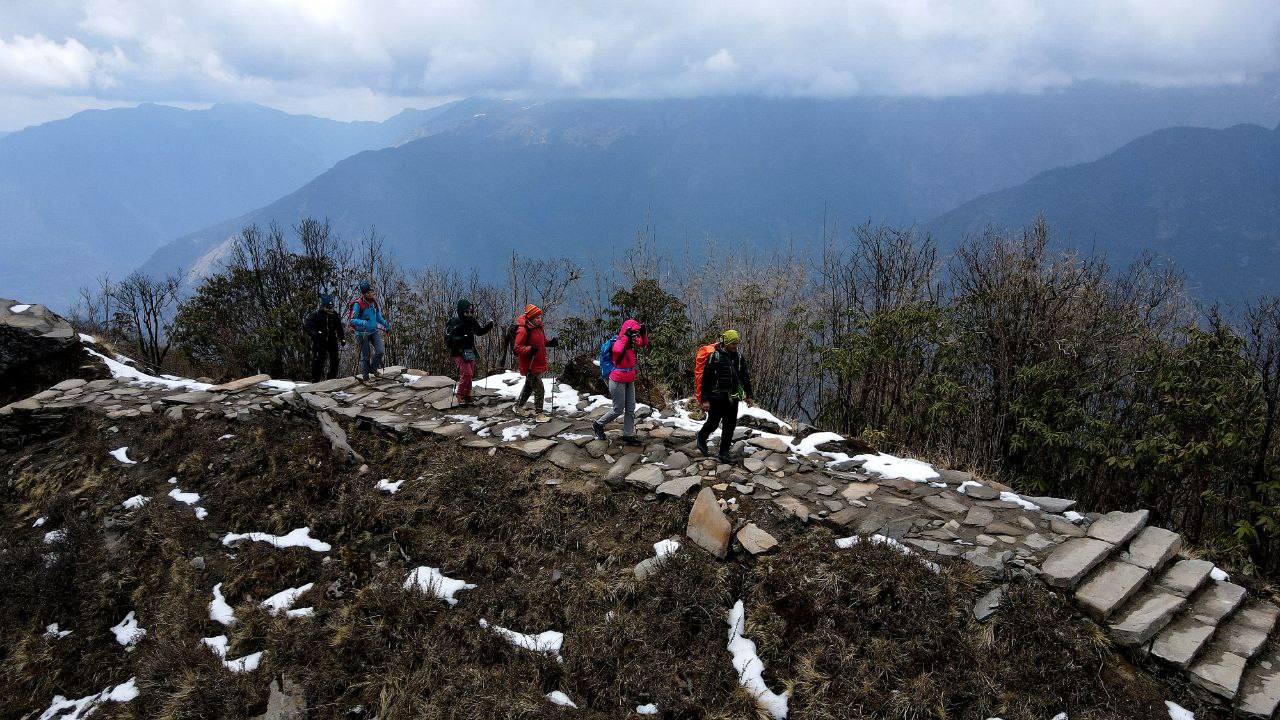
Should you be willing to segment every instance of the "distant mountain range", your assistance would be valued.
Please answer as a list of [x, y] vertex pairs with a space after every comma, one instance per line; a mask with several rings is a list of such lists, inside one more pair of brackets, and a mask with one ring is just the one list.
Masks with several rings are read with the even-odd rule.
[[646, 217], [656, 226], [659, 242], [670, 251], [710, 234], [727, 247], [765, 247], [789, 240], [812, 245], [825, 219], [846, 227], [869, 220], [904, 225], [932, 218], [978, 195], [1017, 184], [1049, 168], [1096, 159], [1136, 137], [1174, 122], [1216, 125], [1227, 119], [1280, 117], [1274, 84], [1205, 90], [1147, 90], [1083, 87], [1060, 93], [939, 99], [809, 99], [581, 100], [534, 103], [472, 99], [455, 104], [435, 119], [436, 127], [411, 143], [349, 157], [296, 191], [264, 207], [185, 236], [158, 251], [145, 266], [149, 271], [209, 267], [229, 238], [247, 224], [292, 223], [304, 215], [327, 216], [339, 232], [352, 237], [375, 226], [405, 263], [477, 268], [492, 278], [513, 248], [527, 254], [597, 257], [629, 242]]
[[382, 123], [345, 123], [283, 113], [257, 105], [239, 104], [192, 112], [153, 104], [125, 109], [86, 111], [70, 118], [7, 134], [0, 141], [0, 289], [16, 297], [34, 297], [54, 306], [66, 306], [80, 285], [89, 284], [98, 273], [107, 272], [118, 278], [137, 268], [156, 248], [178, 236], [267, 203], [299, 187], [340, 160], [362, 150], [390, 145], [430, 120], [434, 111], [406, 113]]
[[988, 225], [1014, 227], [1027, 224], [1037, 213], [1043, 213], [1059, 240], [1076, 248], [1101, 250], [1117, 263], [1127, 263], [1150, 251], [1174, 262], [1200, 296], [1217, 300], [1233, 301], [1280, 289], [1280, 127], [1271, 130], [1255, 125], [1240, 125], [1226, 129], [1174, 128], [1151, 133], [1094, 162], [1043, 172], [1022, 185], [984, 195], [941, 216], [929, 226], [946, 242], [955, 242], [966, 233], [980, 232]]

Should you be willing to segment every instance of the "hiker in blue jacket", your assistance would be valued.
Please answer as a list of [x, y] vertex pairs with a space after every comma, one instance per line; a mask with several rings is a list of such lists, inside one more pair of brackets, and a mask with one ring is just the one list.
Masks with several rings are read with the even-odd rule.
[[371, 372], [375, 372], [380, 365], [384, 354], [384, 346], [380, 328], [390, 333], [392, 328], [389, 322], [382, 314], [371, 283], [367, 280], [362, 280], [359, 284], [360, 295], [352, 304], [350, 311], [350, 322], [359, 345], [360, 369], [363, 374], [363, 379], [367, 381]]

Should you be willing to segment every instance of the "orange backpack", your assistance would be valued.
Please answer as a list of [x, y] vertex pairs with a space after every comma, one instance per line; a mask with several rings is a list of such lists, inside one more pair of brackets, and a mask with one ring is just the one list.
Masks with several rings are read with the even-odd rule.
[[704, 370], [708, 360], [715, 351], [718, 343], [712, 343], [699, 348], [696, 354], [695, 369], [695, 397], [700, 403], [702, 400], [702, 385]]

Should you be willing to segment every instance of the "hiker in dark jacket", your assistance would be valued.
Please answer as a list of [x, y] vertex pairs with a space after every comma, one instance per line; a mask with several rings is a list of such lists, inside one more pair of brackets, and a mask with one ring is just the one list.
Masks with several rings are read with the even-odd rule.
[[695, 362], [695, 393], [702, 409], [707, 412], [707, 419], [697, 435], [697, 448], [704, 456], [709, 454], [707, 441], [719, 424], [721, 433], [718, 460], [723, 463], [732, 463], [730, 451], [737, 422], [739, 400], [745, 401], [749, 408], [754, 405], [752, 389], [747, 363], [738, 352], [740, 337], [738, 331], [730, 329], [723, 332], [720, 342], [700, 348]]
[[[333, 379], [337, 376], [339, 357], [339, 346], [347, 344], [340, 314], [335, 310], [334, 297], [330, 294], [321, 294], [320, 305], [305, 316], [303, 326], [311, 342], [312, 363], [311, 382], [319, 382], [323, 376], [327, 379]], [[328, 361], [328, 373], [324, 373], [326, 357]]]
[[391, 333], [391, 326], [388, 320], [383, 316], [373, 286], [367, 279], [359, 282], [360, 295], [351, 305], [350, 322], [359, 345], [360, 367], [364, 380], [369, 380], [370, 372], [376, 372], [380, 366], [384, 353], [384, 346], [381, 330]]
[[524, 417], [523, 406], [532, 393], [534, 401], [533, 413], [537, 422], [545, 422], [550, 419], [543, 413], [545, 393], [545, 385], [542, 378], [548, 369], [547, 348], [558, 346], [558, 339], [546, 339], [544, 328], [544, 312], [535, 305], [529, 303], [516, 322], [516, 332], [513, 344], [520, 374], [527, 378], [513, 407], [514, 414]]
[[462, 299], [457, 302], [457, 313], [448, 323], [446, 329], [446, 341], [459, 374], [458, 384], [455, 393], [455, 400], [458, 405], [466, 405], [471, 403], [472, 387], [476, 358], [475, 337], [485, 335], [493, 329], [494, 323], [492, 319], [483, 324], [474, 318], [474, 305], [468, 300]]

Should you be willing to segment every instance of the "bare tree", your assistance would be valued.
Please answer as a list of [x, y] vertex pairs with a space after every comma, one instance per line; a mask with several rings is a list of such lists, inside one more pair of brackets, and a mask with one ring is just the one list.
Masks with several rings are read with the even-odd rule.
[[125, 329], [126, 336], [136, 344], [144, 361], [155, 367], [161, 366], [171, 346], [170, 334], [180, 286], [181, 272], [158, 280], [136, 271], [111, 289], [111, 297], [115, 301], [117, 316]]

